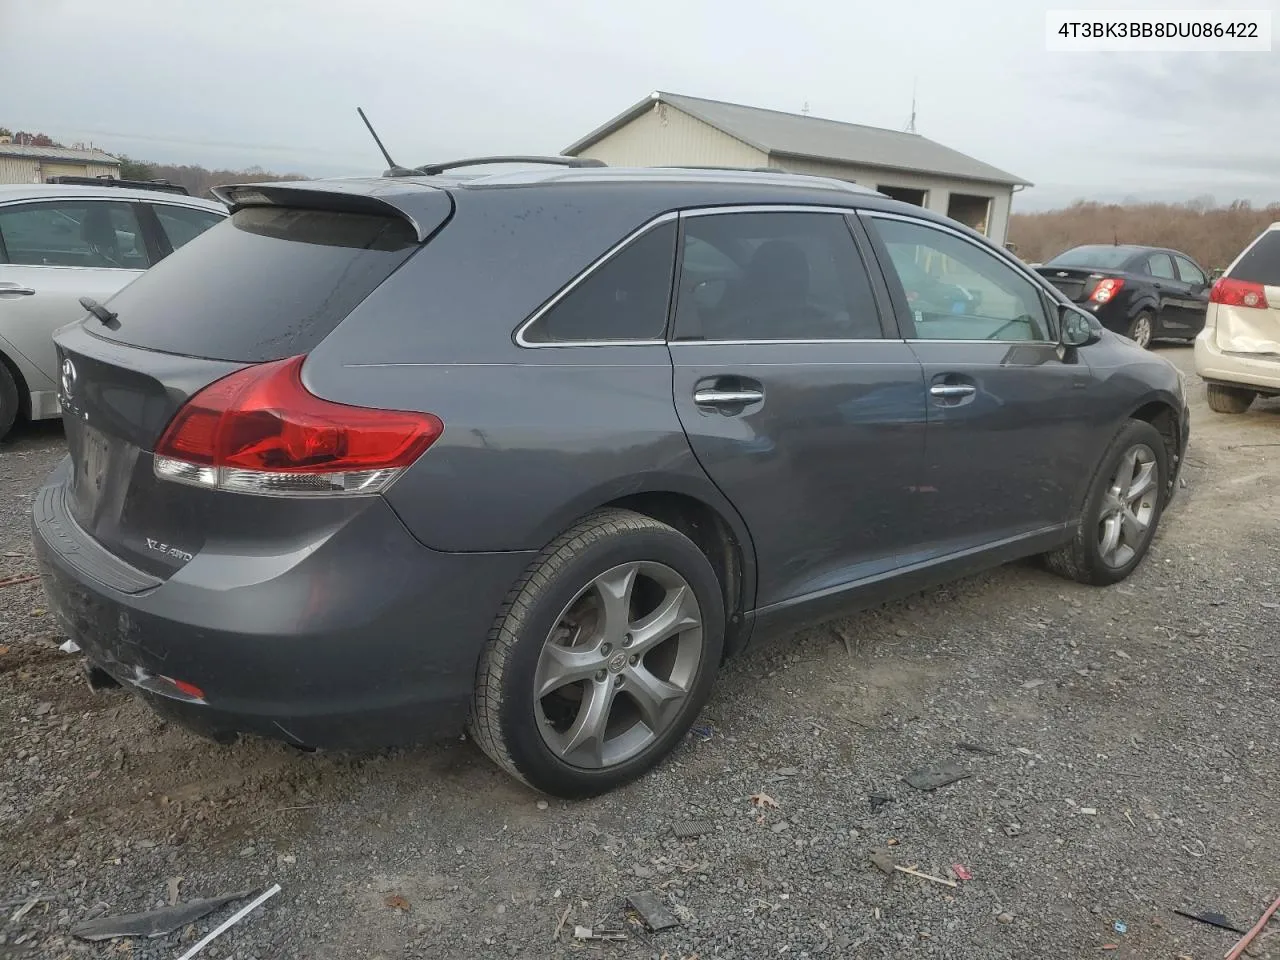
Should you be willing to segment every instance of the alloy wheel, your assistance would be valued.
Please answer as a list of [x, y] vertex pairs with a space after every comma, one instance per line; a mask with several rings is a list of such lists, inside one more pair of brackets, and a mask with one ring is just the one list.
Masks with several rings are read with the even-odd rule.
[[1128, 564], [1142, 547], [1154, 517], [1158, 495], [1159, 466], [1154, 452], [1147, 444], [1138, 444], [1129, 448], [1122, 457], [1104, 496], [1099, 519], [1098, 544], [1099, 555], [1104, 563], [1113, 568], [1120, 568]]
[[678, 572], [663, 564], [648, 560], [620, 564], [596, 576], [561, 612], [541, 651], [534, 682], [536, 720], [545, 744], [558, 758], [573, 766], [596, 769], [614, 766], [637, 756], [672, 727], [694, 685], [703, 655], [703, 619], [693, 588]]

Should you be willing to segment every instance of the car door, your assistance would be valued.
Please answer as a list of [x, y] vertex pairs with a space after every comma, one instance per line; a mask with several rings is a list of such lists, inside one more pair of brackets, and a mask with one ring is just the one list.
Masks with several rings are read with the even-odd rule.
[[1191, 258], [1178, 254], [1173, 254], [1180, 281], [1186, 286], [1186, 295], [1181, 306], [1182, 321], [1184, 322], [1183, 335], [1191, 339], [1203, 329], [1207, 310], [1210, 286], [1206, 273]]
[[1078, 351], [1059, 348], [1047, 293], [1027, 272], [956, 230], [908, 217], [877, 213], [864, 215], [908, 343], [922, 363], [928, 394], [928, 427], [925, 456], [927, 487], [931, 492], [922, 515], [928, 537], [940, 554], [1036, 536], [1064, 523], [1071, 515], [1073, 490], [1078, 489], [1084, 451], [1091, 450], [1087, 397], [1093, 376]]
[[1167, 333], [1173, 336], [1181, 336], [1187, 322], [1183, 313], [1187, 290], [1186, 285], [1179, 280], [1171, 256], [1164, 252], [1152, 252], [1141, 262], [1150, 278], [1158, 301], [1156, 325], [1153, 332], [1156, 337]]
[[882, 279], [876, 292], [852, 223], [838, 210], [756, 208], [688, 211], [681, 216], [680, 265], [671, 351], [675, 405], [692, 448], [704, 470], [737, 509], [751, 532], [758, 563], [757, 604], [762, 607], [826, 591], [885, 572], [904, 562], [919, 537], [913, 507], [924, 448], [925, 404], [920, 364], [892, 327]]
[[153, 256], [142, 230], [135, 205], [128, 202], [80, 198], [9, 203], [0, 207], [0, 328], [11, 345], [45, 375], [57, 382], [57, 361], [51, 334], [58, 328], [85, 315], [80, 296], [105, 301], [150, 266]]

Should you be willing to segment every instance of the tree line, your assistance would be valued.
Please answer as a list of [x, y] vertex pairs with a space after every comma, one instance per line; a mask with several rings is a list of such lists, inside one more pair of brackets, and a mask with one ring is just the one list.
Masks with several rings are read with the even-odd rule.
[[1187, 253], [1207, 269], [1224, 268], [1269, 224], [1280, 221], [1280, 202], [1256, 208], [1247, 201], [1237, 201], [1225, 207], [1215, 206], [1211, 198], [1204, 197], [1183, 203], [1142, 203], [1108, 204], [1079, 201], [1066, 208], [1042, 212], [1011, 214], [1007, 239], [1016, 246], [1018, 256], [1029, 263], [1043, 262], [1072, 247], [1087, 244], [1136, 244], [1171, 248]]
[[121, 163], [120, 178], [134, 180], [165, 180], [185, 187], [192, 196], [208, 196], [211, 188], [225, 184], [307, 179], [302, 173], [280, 174], [266, 171], [256, 166], [241, 170], [210, 169], [197, 165], [183, 165], [163, 164], [140, 161], [124, 156], [118, 156]]

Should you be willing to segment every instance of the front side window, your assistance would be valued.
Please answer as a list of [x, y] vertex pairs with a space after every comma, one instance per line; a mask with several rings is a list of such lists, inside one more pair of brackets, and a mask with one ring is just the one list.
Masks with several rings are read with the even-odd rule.
[[1146, 271], [1156, 278], [1171, 279], [1177, 279], [1174, 270], [1172, 261], [1168, 254], [1158, 253], [1146, 257]]
[[17, 204], [0, 208], [0, 238], [9, 263], [19, 265], [143, 270], [150, 266], [150, 259], [139, 223], [131, 205], [125, 202], [88, 200], [58, 201]]
[[177, 250], [206, 230], [219, 223], [226, 218], [214, 212], [186, 207], [173, 204], [153, 204], [152, 208], [173, 250]]
[[650, 228], [588, 274], [523, 331], [523, 340], [530, 343], [637, 341], [663, 340], [669, 306], [677, 229], [674, 220]]
[[900, 283], [914, 324], [916, 339], [955, 340], [1042, 341], [1051, 340], [1044, 300], [1039, 287], [1003, 261], [965, 239], [920, 223], [874, 218], [868, 222], [886, 246], [894, 273]]
[[1193, 286], [1204, 286], [1207, 282], [1205, 275], [1195, 264], [1186, 257], [1176, 256], [1175, 259], [1181, 280]]
[[844, 218], [838, 213], [778, 212], [712, 214], [686, 217], [676, 313], [676, 337], [685, 340], [798, 340], [877, 339], [883, 335], [866, 271]]

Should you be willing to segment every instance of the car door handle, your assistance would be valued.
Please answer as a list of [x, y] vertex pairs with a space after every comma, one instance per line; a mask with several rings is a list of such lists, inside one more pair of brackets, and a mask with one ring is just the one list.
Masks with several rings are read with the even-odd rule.
[[26, 287], [13, 283], [0, 283], [0, 295], [27, 296], [33, 295], [37, 292], [32, 288]]
[[956, 399], [971, 396], [976, 393], [976, 387], [968, 384], [936, 384], [930, 387], [930, 393], [932, 397], [947, 399]]
[[758, 402], [764, 399], [763, 391], [752, 389], [742, 389], [734, 390], [710, 388], [700, 388], [694, 392], [694, 402], [699, 405], [740, 405]]

